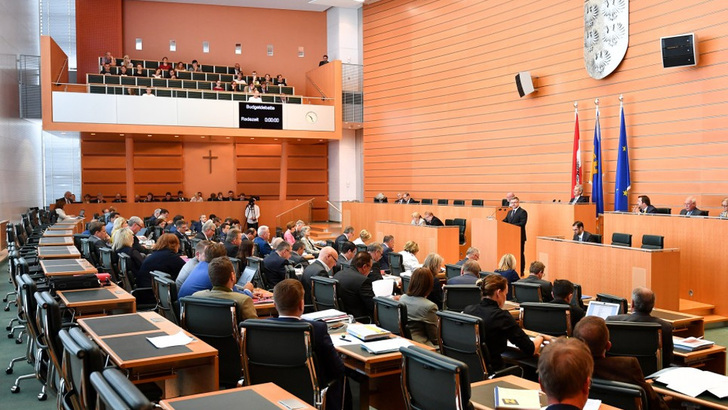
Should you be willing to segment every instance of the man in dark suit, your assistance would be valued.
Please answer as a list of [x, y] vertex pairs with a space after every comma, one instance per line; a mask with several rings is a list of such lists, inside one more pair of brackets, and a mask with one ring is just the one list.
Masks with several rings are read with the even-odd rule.
[[588, 198], [582, 195], [583, 193], [583, 189], [582, 185], [579, 184], [574, 186], [573, 193], [574, 196], [570, 199], [569, 204], [588, 203]]
[[341, 244], [339, 256], [337, 261], [337, 265], [339, 265], [339, 269], [337, 271], [350, 264], [357, 251], [356, 245], [353, 242], [347, 241]]
[[326, 395], [326, 410], [339, 410], [343, 408], [344, 388], [344, 365], [333, 344], [327, 330], [327, 325], [321, 321], [308, 321], [301, 318], [304, 310], [304, 290], [302, 284], [294, 279], [285, 279], [275, 286], [273, 293], [274, 303], [279, 316], [270, 320], [285, 322], [292, 322], [305, 321], [311, 324], [313, 328], [311, 340], [316, 359], [316, 371], [320, 386], [325, 386], [334, 380]]
[[649, 322], [657, 323], [662, 326], [662, 348], [663, 368], [669, 367], [672, 361], [673, 355], [673, 344], [672, 333], [673, 329], [672, 325], [668, 322], [659, 318], [650, 316], [655, 304], [655, 293], [650, 289], [642, 287], [638, 287], [633, 290], [632, 295], [631, 307], [632, 313], [612, 316], [607, 317], [607, 321]]
[[301, 280], [304, 289], [306, 305], [312, 303], [311, 287], [312, 289], [311, 278], [315, 276], [326, 277], [334, 276], [332, 270], [336, 263], [338, 256], [336, 250], [332, 247], [328, 246], [321, 249], [317, 259], [312, 262], [309, 266], [305, 268]]
[[291, 245], [283, 240], [276, 248], [275, 251], [269, 253], [263, 261], [263, 273], [266, 275], [267, 281], [270, 286], [274, 286], [279, 282], [286, 279], [286, 267], [291, 264], [288, 259], [291, 253]]
[[239, 229], [234, 228], [227, 230], [226, 238], [224, 243], [225, 249], [226, 247], [227, 256], [233, 258], [237, 257], [239, 247], [242, 242], [242, 233]]
[[200, 215], [199, 220], [195, 221], [192, 222], [190, 227], [192, 231], [197, 232], [201, 232], [203, 224], [207, 221], [207, 217], [205, 214], [201, 214], [203, 215]]
[[394, 236], [390, 235], [385, 235], [383, 239], [382, 248], [382, 257], [379, 262], [380, 265], [380, 269], [389, 272], [390, 268], [388, 256], [393, 251], [394, 243]]
[[645, 195], [640, 195], [637, 200], [637, 204], [634, 209], [635, 212], [640, 213], [655, 213], [656, 210], [654, 206], [651, 205], [650, 198]]
[[197, 233], [195, 237], [196, 239], [205, 240], [215, 241], [215, 236], [216, 226], [213, 220], [207, 220], [202, 226], [200, 232]]
[[426, 211], [424, 214], [424, 218], [426, 222], [426, 225], [431, 226], [444, 226], [444, 223], [430, 211]]
[[337, 251], [341, 251], [341, 243], [348, 241], [351, 241], [355, 234], [354, 232], [354, 228], [351, 226], [346, 226], [342, 234], [338, 236], [335, 240], [335, 246], [334, 246]]
[[300, 267], [305, 268], [309, 266], [309, 262], [304, 256], [304, 252], [305, 248], [303, 242], [297, 240], [292, 246], [292, 251], [289, 260], [293, 266], [300, 265]]
[[74, 202], [75, 202], [74, 197], [74, 195], [69, 191], [67, 191], [63, 194], [65, 195], [57, 200], [57, 201], [60, 200], [64, 201], [66, 204], [70, 204]]
[[586, 315], [582, 308], [571, 303], [574, 291], [574, 286], [571, 281], [563, 279], [554, 280], [552, 293], [553, 299], [551, 303], [568, 305], [570, 310], [570, 317], [572, 326], [572, 330], [580, 320]]
[[595, 238], [593, 238], [592, 234], [584, 230], [583, 222], [579, 221], [575, 221], [572, 227], [574, 232], [573, 241], [586, 242], [595, 242]]
[[548, 281], [542, 279], [544, 275], [545, 269], [545, 265], [539, 261], [535, 261], [531, 263], [529, 270], [530, 275], [527, 277], [520, 280], [519, 282], [526, 283], [534, 283], [538, 284], [541, 288], [542, 297], [544, 302], [549, 302], [553, 299], [552, 290], [552, 284]]
[[370, 273], [368, 275], [372, 282], [383, 279], [381, 272], [381, 265], [380, 263], [382, 259], [383, 247], [381, 244], [375, 242], [367, 245], [367, 251], [372, 258], [372, 265]]
[[581, 320], [573, 330], [573, 337], [582, 340], [590, 349], [594, 362], [593, 377], [606, 380], [621, 382], [637, 385], [643, 388], [647, 395], [650, 409], [668, 410], [668, 405], [655, 393], [650, 384], [646, 382], [638, 360], [633, 357], [606, 357], [606, 352], [612, 347], [609, 338], [609, 331], [604, 320], [597, 316], [588, 316]]
[[402, 202], [400, 203], [407, 204], [415, 204], [420, 203], [411, 197], [409, 193], [404, 193], [403, 197], [402, 198]]
[[371, 280], [368, 276], [371, 270], [372, 262], [371, 256], [366, 252], [359, 252], [352, 260], [350, 265], [335, 274], [334, 279], [339, 280], [339, 286], [338, 291], [347, 312], [359, 320], [368, 318], [370, 322], [373, 315], [374, 302], [373, 304], [374, 293]]
[[510, 201], [510, 205], [511, 209], [503, 221], [520, 227], [521, 233], [521, 275], [523, 275], [525, 268], [525, 251], [526, 231], [526, 225], [528, 217], [527, 213], [524, 209], [520, 207], [520, 201], [518, 197], [514, 196]]
[[139, 238], [138, 238], [137, 234], [144, 228], [144, 224], [140, 217], [136, 216], [133, 216], [128, 219], [127, 223], [129, 228], [131, 229], [134, 234], [134, 240], [132, 248], [143, 254], [149, 254], [151, 251], [140, 244]]
[[589, 349], [583, 341], [573, 338], [559, 338], [552, 341], [544, 348], [538, 361], [538, 367], [539, 383], [542, 391], [546, 393], [548, 406], [545, 410], [574, 410], [584, 408], [588, 399], [594, 363]]
[[479, 255], [480, 257], [479, 249], [474, 247], [471, 247], [467, 249], [466, 253], [465, 258], [457, 262], [456, 265], [460, 265], [461, 266], [465, 263], [470, 260], [477, 261], [475, 262], [479, 261]]
[[696, 200], [693, 196], [685, 198], [685, 208], [680, 211], [680, 215], [691, 216], [695, 216], [702, 215], [702, 212], [697, 208], [696, 204]]

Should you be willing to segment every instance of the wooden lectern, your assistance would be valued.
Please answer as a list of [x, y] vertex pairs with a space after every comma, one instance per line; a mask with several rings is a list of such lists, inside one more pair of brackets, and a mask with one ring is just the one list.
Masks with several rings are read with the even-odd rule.
[[479, 262], [482, 270], [487, 271], [494, 271], [498, 266], [498, 262], [503, 255], [509, 253], [513, 254], [516, 258], [516, 271], [520, 270], [520, 261], [521, 257], [520, 244], [521, 231], [519, 226], [514, 225], [501, 221], [502, 217], [496, 216], [494, 218], [476, 219], [472, 221], [472, 245], [480, 250], [480, 258]]

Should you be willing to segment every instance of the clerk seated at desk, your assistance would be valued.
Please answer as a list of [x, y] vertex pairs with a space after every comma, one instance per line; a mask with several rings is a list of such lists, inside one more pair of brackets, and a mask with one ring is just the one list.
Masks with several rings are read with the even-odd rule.
[[579, 221], [575, 221], [572, 226], [572, 229], [574, 233], [572, 240], [580, 242], [592, 242], [596, 243], [598, 241], [594, 238], [592, 234], [586, 231], [585, 231], [583, 222]]
[[669, 367], [673, 357], [673, 345], [672, 332], [673, 328], [670, 323], [662, 319], [652, 316], [651, 313], [655, 305], [656, 296], [652, 290], [644, 287], [638, 287], [633, 290], [632, 295], [631, 307], [632, 313], [612, 316], [607, 317], [607, 321], [649, 322], [659, 323], [662, 327], [662, 348], [663, 368]]

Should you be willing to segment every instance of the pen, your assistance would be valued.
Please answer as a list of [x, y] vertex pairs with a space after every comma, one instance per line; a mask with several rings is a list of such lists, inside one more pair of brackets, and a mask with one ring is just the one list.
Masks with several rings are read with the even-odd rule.
[[352, 340], [347, 339], [345, 335], [341, 335], [340, 338], [340, 339], [345, 341], [349, 342]]

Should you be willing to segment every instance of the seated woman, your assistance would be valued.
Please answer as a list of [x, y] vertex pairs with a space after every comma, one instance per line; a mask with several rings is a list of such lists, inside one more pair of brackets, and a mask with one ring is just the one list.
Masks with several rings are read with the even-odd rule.
[[419, 251], [419, 247], [417, 243], [413, 241], [409, 241], [404, 245], [404, 250], [400, 253], [402, 256], [403, 270], [412, 272], [417, 268], [421, 266], [416, 256], [417, 252]]
[[151, 271], [160, 271], [169, 274], [174, 281], [185, 263], [185, 262], [178, 254], [180, 243], [178, 237], [174, 234], [167, 233], [162, 235], [154, 245], [153, 252], [146, 257], [140, 268], [136, 278], [136, 283], [137, 287], [152, 287]]
[[423, 267], [428, 269], [433, 278], [433, 286], [427, 297], [427, 299], [435, 303], [438, 309], [442, 309], [443, 301], [443, 287], [442, 283], [438, 278], [438, 274], [440, 274], [444, 259], [439, 254], [431, 253], [424, 259]]
[[247, 257], [253, 256], [254, 244], [251, 240], [245, 240], [241, 242], [241, 243], [238, 249], [238, 253], [235, 257], [241, 261], [241, 268], [240, 266], [241, 271], [244, 270], [248, 262]]
[[172, 64], [170, 64], [167, 57], [163, 57], [162, 61], [161, 62], [158, 67], [159, 69], [164, 70], [168, 70], [172, 69]]
[[418, 212], [414, 212], [411, 216], [412, 216], [411, 224], [413, 225], [420, 226], [426, 226], [426, 221]]
[[120, 216], [118, 216], [114, 221], [110, 235], [113, 245], [114, 238], [114, 234], [121, 229], [128, 227], [128, 221], [124, 218]]
[[371, 234], [366, 230], [361, 230], [358, 238], [357, 238], [352, 242], [356, 245], [366, 245], [366, 242], [370, 240], [371, 238]]
[[57, 222], [70, 221], [77, 219], [75, 216], [66, 214], [64, 210], [63, 209], [65, 205], [65, 200], [61, 199], [57, 201], [56, 200], [54, 211], [56, 213], [57, 217]]
[[437, 317], [436, 313], [438, 309], [437, 305], [426, 298], [433, 289], [434, 281], [431, 273], [428, 268], [423, 267], [415, 270], [412, 274], [409, 286], [406, 294], [401, 296], [399, 301], [403, 303], [407, 306], [407, 312], [408, 320], [407, 327], [410, 331], [412, 340], [431, 346], [436, 346], [438, 342]]
[[301, 229], [302, 236], [301, 241], [304, 245], [304, 249], [306, 253], [313, 255], [318, 258], [319, 249], [318, 245], [310, 238], [310, 230], [311, 230], [310, 226], [303, 226]]
[[508, 281], [500, 275], [487, 275], [476, 283], [480, 287], [483, 297], [481, 303], [468, 306], [464, 309], [464, 313], [482, 318], [484, 323], [485, 341], [489, 354], [486, 358], [487, 362], [490, 366], [491, 371], [496, 371], [503, 368], [504, 363], [501, 355], [506, 349], [508, 340], [517, 346], [526, 358], [537, 355], [546, 336], [538, 335], [532, 342], [509, 312], [502, 309], [505, 302], [508, 289]]
[[515, 270], [516, 264], [516, 257], [512, 254], [504, 254], [499, 262], [499, 267], [494, 271], [508, 280], [509, 285], [508, 290], [507, 296], [507, 300], [513, 300], [513, 293], [511, 284], [519, 280], [521, 278]]
[[286, 224], [286, 228], [283, 237], [286, 242], [292, 245], [296, 242], [294, 235], [295, 227], [295, 223], [294, 221], [290, 221]]
[[112, 236], [113, 245], [111, 249], [117, 254], [122, 253], [129, 255], [132, 263], [128, 266], [133, 277], [136, 278], [140, 268], [144, 260], [144, 256], [137, 250], [133, 248], [134, 240], [134, 233], [130, 228], [126, 227], [116, 230]]

